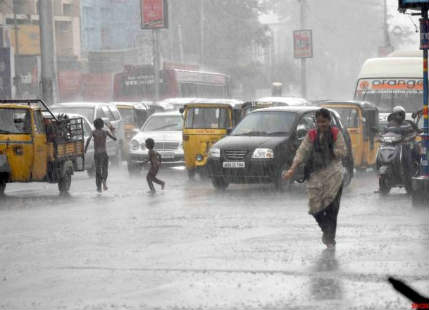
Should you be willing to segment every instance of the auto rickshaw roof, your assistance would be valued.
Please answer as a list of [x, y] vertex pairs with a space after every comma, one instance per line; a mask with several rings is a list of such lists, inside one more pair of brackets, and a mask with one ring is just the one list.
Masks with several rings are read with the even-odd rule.
[[35, 110], [41, 110], [42, 112], [46, 112], [48, 113], [55, 118], [56, 118], [48, 106], [43, 100], [39, 99], [9, 99], [5, 100], [3, 99], [1, 100], [0, 101], [0, 107], [7, 108], [25, 108]]
[[233, 109], [240, 108], [244, 103], [244, 101], [235, 99], [231, 99], [225, 98], [227, 99], [215, 98], [195, 98], [193, 101], [185, 105], [187, 106], [191, 106], [206, 105], [226, 105], [232, 107]]
[[141, 110], [147, 110], [149, 109], [148, 105], [143, 102], [139, 101], [141, 102], [110, 102], [110, 103], [115, 105], [118, 108], [134, 109]]
[[321, 106], [328, 105], [350, 105], [358, 107], [364, 110], [378, 110], [378, 108], [373, 103], [366, 101], [359, 101], [355, 100], [345, 101], [337, 101], [331, 100], [333, 101], [328, 100], [327, 101], [323, 101], [321, 104]]

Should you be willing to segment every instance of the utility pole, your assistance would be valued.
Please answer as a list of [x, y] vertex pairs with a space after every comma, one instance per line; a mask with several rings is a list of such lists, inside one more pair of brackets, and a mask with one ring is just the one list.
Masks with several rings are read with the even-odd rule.
[[159, 29], [154, 29], [152, 30], [153, 54], [154, 72], [154, 76], [155, 82], [154, 80], [155, 92], [155, 98], [154, 98], [156, 102], [159, 101], [160, 97], [160, 58], [159, 37]]
[[204, 11], [204, 0], [200, 0], [200, 65], [202, 66], [204, 63], [204, 53], [205, 55], [204, 46], [205, 37], [204, 32], [204, 18], [205, 20]]
[[184, 53], [183, 40], [182, 25], [180, 24], [178, 24], [178, 33], [179, 47], [180, 63], [184, 64]]
[[[307, 94], [307, 90], [306, 71], [306, 58], [301, 58], [301, 96], [306, 99]], [[305, 0], [297, 0], [300, 1], [300, 26], [301, 30], [305, 30]]]
[[13, 78], [15, 90], [15, 98], [20, 98], [21, 94], [21, 83], [20, 78], [17, 74], [18, 70], [19, 46], [19, 36], [18, 32], [19, 30], [17, 22], [17, 0], [14, 0], [13, 3], [14, 26], [14, 30], [15, 50], [14, 56], [15, 70], [15, 75]]
[[42, 62], [41, 67], [41, 77], [42, 97], [48, 105], [54, 104], [56, 100], [57, 81], [56, 76], [56, 62], [55, 39], [55, 32], [52, 5], [52, 0], [38, 0], [40, 18], [39, 19], [41, 46], [41, 58]]
[[390, 53], [391, 47], [390, 37], [389, 35], [387, 19], [387, 0], [383, 0], [384, 2], [383, 12], [384, 18], [383, 17], [384, 23], [383, 21], [384, 37], [384, 46]]

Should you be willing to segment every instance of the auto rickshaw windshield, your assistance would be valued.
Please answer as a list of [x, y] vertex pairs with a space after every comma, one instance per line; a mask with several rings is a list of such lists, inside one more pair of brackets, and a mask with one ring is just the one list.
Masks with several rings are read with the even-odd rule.
[[6, 108], [4, 109], [0, 109], [0, 134], [29, 134], [32, 132], [31, 127], [31, 115], [29, 109], [24, 109]]
[[206, 108], [197, 107], [188, 109], [186, 116], [185, 125], [185, 129], [225, 129], [230, 127], [230, 119], [229, 114], [227, 108]]

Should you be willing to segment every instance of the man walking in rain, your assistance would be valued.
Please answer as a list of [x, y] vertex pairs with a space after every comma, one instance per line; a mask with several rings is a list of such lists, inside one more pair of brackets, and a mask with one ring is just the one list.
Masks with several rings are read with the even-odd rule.
[[310, 130], [298, 149], [294, 159], [292, 165], [288, 171], [283, 173], [283, 178], [290, 179], [294, 174], [298, 166], [302, 163], [306, 163], [307, 192], [309, 199], [309, 213], [314, 216], [323, 233], [322, 242], [330, 249], [334, 249], [336, 244], [335, 237], [336, 233], [337, 219], [342, 191], [343, 171], [342, 159], [346, 154], [346, 147], [343, 136], [340, 130], [335, 127], [331, 127], [331, 114], [329, 110], [322, 108], [316, 112], [316, 121], [317, 129]]
[[[102, 192], [102, 184], [104, 190], [108, 190], [107, 183], [108, 169], [108, 165], [109, 161], [106, 149], [106, 142], [107, 136], [116, 141], [116, 137], [114, 136], [108, 131], [104, 129], [104, 121], [98, 117], [94, 122], [95, 129], [87, 141], [85, 147], [85, 154], [90, 143], [93, 137], [94, 139], [94, 158], [96, 170], [96, 184], [98, 192]], [[112, 131], [115, 129], [111, 126], [110, 129]]]

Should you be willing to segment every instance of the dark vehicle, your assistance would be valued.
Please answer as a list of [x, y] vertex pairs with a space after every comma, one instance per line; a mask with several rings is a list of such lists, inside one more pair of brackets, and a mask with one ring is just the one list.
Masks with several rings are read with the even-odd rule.
[[380, 138], [381, 144], [377, 154], [377, 160], [376, 162], [379, 175], [379, 187], [380, 193], [385, 195], [389, 193], [392, 187], [405, 187], [407, 193], [412, 193], [412, 178], [418, 174], [419, 166], [419, 158], [416, 140], [417, 133], [412, 126], [407, 123], [405, 125], [398, 127], [388, 127], [385, 132]]
[[[302, 182], [304, 178], [304, 166], [300, 167], [292, 180], [286, 181], [282, 179], [281, 173], [291, 165], [297, 149], [309, 130], [315, 128], [315, 113], [320, 107], [310, 107], [300, 106], [298, 107], [273, 107], [254, 111], [248, 114], [237, 126], [230, 135], [222, 139], [212, 146], [209, 152], [209, 159], [208, 163], [209, 175], [216, 189], [226, 189], [230, 183], [274, 183], [277, 189], [281, 190], [286, 188], [294, 181]], [[342, 125], [338, 114], [331, 109], [333, 125], [338, 127], [343, 133], [348, 150], [348, 155], [344, 160], [345, 173], [344, 184], [348, 186], [353, 175], [353, 159], [350, 138], [346, 130]]]

